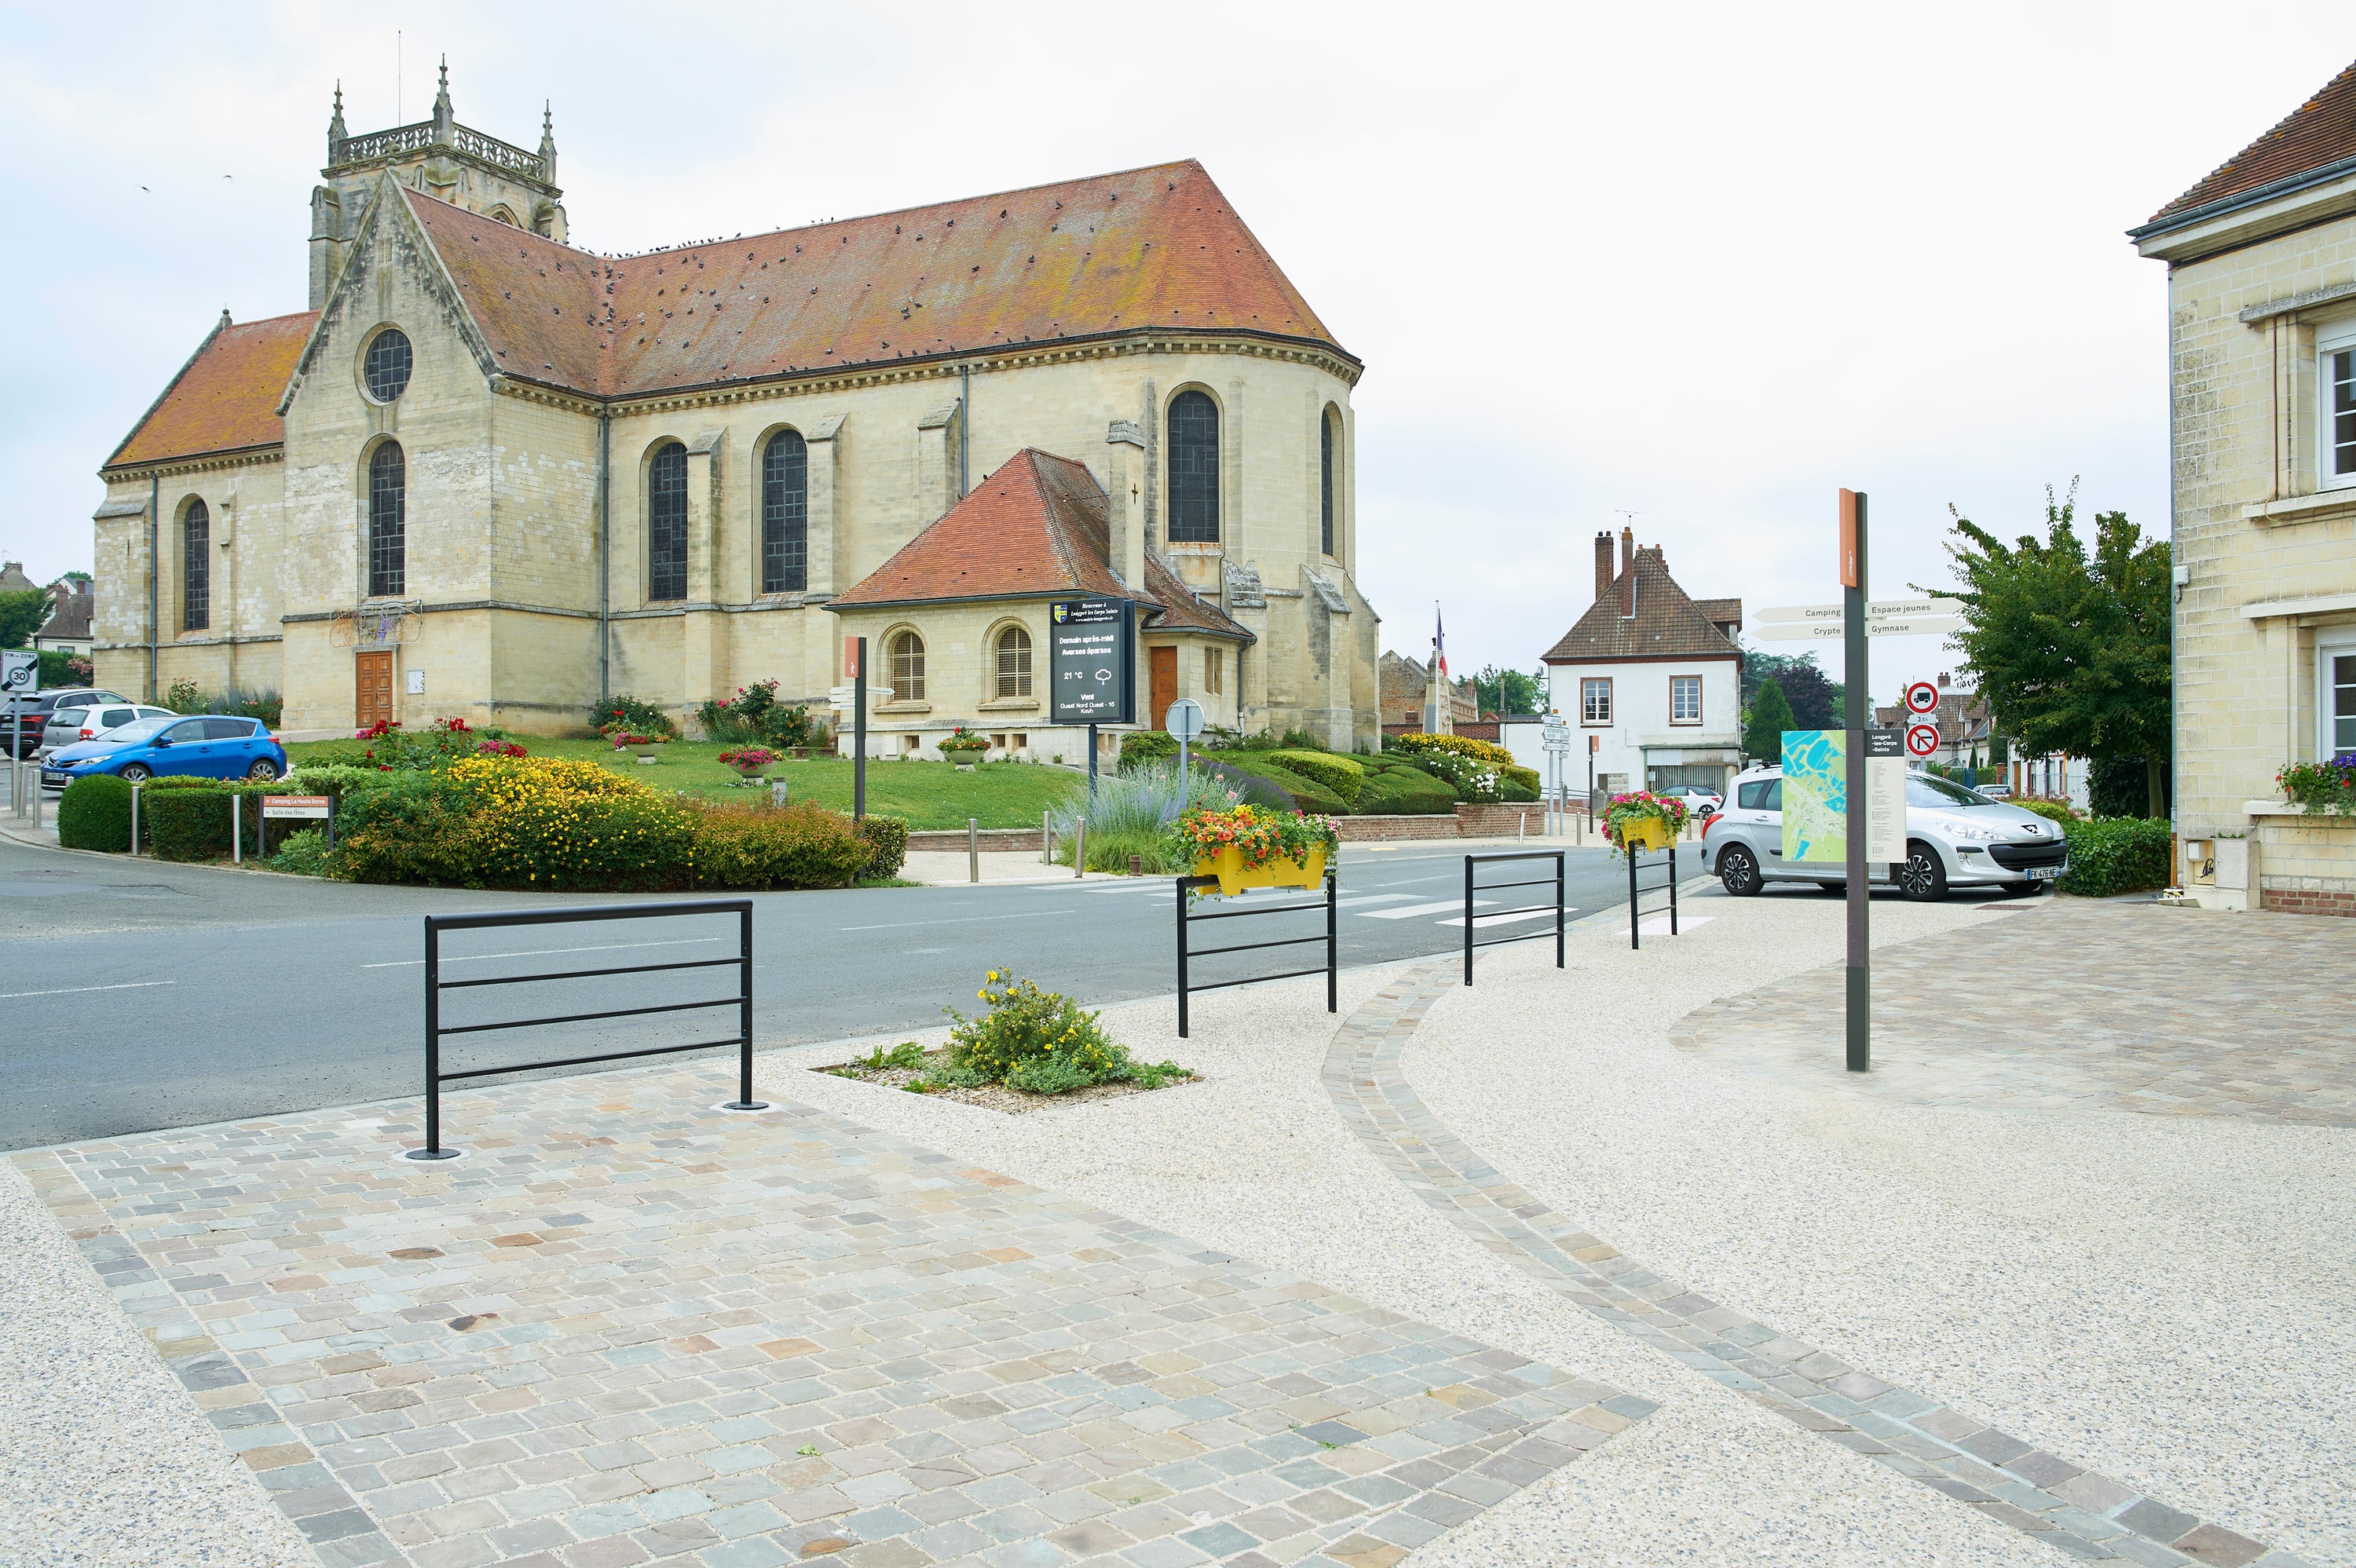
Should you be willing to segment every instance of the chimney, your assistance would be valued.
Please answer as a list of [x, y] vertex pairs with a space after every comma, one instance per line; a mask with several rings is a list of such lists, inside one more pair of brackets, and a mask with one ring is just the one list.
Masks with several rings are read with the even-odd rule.
[[1144, 433], [1133, 421], [1116, 420], [1109, 422], [1106, 441], [1110, 449], [1108, 469], [1108, 564], [1132, 592], [1142, 592], [1145, 581], [1143, 517], [1141, 495], [1144, 474]]
[[1600, 602], [1609, 591], [1613, 578], [1612, 537], [1608, 530], [1600, 530], [1596, 538], [1594, 549], [1595, 598]]
[[1633, 618], [1635, 613], [1634, 544], [1632, 526], [1622, 526], [1620, 554], [1621, 573], [1624, 585], [1624, 595], [1620, 613], [1623, 618]]

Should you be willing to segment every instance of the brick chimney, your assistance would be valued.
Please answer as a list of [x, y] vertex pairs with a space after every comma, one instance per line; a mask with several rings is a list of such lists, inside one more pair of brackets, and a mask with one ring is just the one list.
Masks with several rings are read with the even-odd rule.
[[1613, 549], [1612, 537], [1608, 530], [1601, 530], [1596, 537], [1594, 550], [1595, 598], [1600, 602], [1609, 591], [1613, 578], [1612, 564]]
[[1634, 544], [1632, 526], [1623, 526], [1621, 538], [1620, 559], [1620, 571], [1624, 586], [1622, 602], [1620, 612], [1623, 618], [1633, 618], [1635, 613]]

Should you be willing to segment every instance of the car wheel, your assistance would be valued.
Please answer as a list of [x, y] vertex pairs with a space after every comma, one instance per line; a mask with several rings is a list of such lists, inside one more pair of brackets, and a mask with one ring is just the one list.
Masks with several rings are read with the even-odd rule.
[[134, 763], [126, 765], [120, 770], [119, 776], [130, 784], [142, 784], [153, 777], [152, 770], [144, 764]]
[[1763, 882], [1755, 861], [1748, 850], [1739, 845], [1729, 845], [1719, 853], [1718, 863], [1719, 878], [1729, 895], [1739, 897], [1754, 896], [1762, 890]]
[[254, 762], [244, 775], [250, 780], [261, 783], [273, 782], [280, 774], [276, 763], [267, 759], [262, 759]]
[[1900, 872], [1898, 881], [1903, 896], [1911, 901], [1937, 901], [1944, 899], [1949, 888], [1944, 866], [1934, 849], [1925, 844], [1916, 840], [1909, 845], [1909, 857]]

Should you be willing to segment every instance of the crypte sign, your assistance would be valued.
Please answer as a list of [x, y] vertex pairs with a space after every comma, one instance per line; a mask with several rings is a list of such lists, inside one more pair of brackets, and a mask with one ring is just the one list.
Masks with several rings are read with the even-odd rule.
[[1130, 723], [1135, 716], [1133, 666], [1136, 606], [1132, 601], [1106, 597], [1055, 602], [1050, 608], [1051, 722], [1063, 724]]

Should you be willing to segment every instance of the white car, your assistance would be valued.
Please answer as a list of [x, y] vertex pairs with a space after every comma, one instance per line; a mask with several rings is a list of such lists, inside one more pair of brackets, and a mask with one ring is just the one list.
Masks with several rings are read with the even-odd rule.
[[[1910, 901], [1943, 900], [1952, 888], [1982, 886], [2014, 894], [2040, 892], [2068, 870], [2068, 846], [2060, 825], [2019, 806], [2004, 804], [1948, 780], [1925, 773], [1910, 773], [1906, 781], [1908, 859], [1896, 868], [1876, 863], [1869, 871], [1871, 883], [1896, 886]], [[1732, 805], [1703, 823], [1702, 865], [1734, 896], [1752, 896], [1772, 882], [1813, 883], [1833, 891], [1846, 891], [1846, 866], [1824, 862], [1795, 864], [1783, 861], [1780, 768], [1768, 768], [1738, 777]]]
[[1698, 784], [1681, 784], [1664, 786], [1651, 793], [1663, 797], [1676, 797], [1684, 801], [1691, 816], [1697, 821], [1721, 808], [1724, 796], [1719, 792]]

